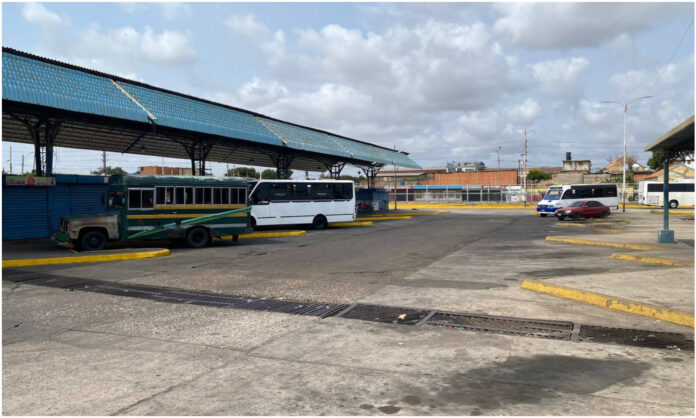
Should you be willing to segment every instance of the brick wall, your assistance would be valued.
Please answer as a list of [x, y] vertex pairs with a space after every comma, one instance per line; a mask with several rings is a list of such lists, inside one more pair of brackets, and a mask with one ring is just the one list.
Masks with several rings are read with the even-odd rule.
[[424, 181], [422, 185], [515, 185], [519, 184], [518, 179], [518, 174], [517, 170], [503, 170], [499, 171], [493, 170], [464, 173], [443, 173], [434, 174], [433, 180]]
[[191, 168], [171, 167], [151, 166], [146, 166], [141, 168], [139, 174], [152, 175], [191, 175]]

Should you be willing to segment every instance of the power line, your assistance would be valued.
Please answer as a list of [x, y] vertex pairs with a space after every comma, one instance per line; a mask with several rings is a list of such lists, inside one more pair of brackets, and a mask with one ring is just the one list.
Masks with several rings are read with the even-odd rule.
[[682, 44], [689, 30], [694, 22], [693, 16], [683, 35], [668, 62], [662, 69], [651, 86], [649, 91], [652, 91], [661, 77], [665, 70], [671, 63]]

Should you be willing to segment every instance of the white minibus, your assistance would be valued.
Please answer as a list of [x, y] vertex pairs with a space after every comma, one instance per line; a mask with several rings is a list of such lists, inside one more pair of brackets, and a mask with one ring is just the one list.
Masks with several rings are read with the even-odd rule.
[[576, 201], [591, 200], [597, 201], [613, 209], [618, 209], [618, 197], [617, 186], [614, 184], [580, 184], [576, 185], [558, 185], [550, 186], [542, 200], [538, 204], [536, 210], [543, 218], [550, 213], [554, 213], [558, 208], [568, 206]]
[[331, 222], [350, 222], [355, 220], [355, 193], [353, 181], [331, 180], [261, 180], [250, 184], [249, 202], [251, 206], [251, 218], [252, 226], [288, 225], [295, 224], [312, 224], [314, 229], [324, 229]]
[[[670, 182], [668, 191], [669, 197], [669, 208], [675, 208], [682, 206], [694, 206], [694, 180]], [[663, 206], [664, 201], [663, 186], [663, 182], [647, 181], [641, 181], [638, 187], [638, 203], [645, 205]]]

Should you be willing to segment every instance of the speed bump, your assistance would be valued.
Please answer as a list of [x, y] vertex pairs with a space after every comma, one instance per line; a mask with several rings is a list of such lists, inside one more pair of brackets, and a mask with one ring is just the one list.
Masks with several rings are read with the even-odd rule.
[[89, 255], [72, 257], [61, 257], [47, 258], [27, 259], [3, 260], [2, 264], [3, 268], [8, 267], [19, 267], [45, 265], [66, 264], [73, 264], [101, 262], [118, 261], [140, 259], [168, 256], [170, 253], [170, 249], [160, 249], [160, 250], [132, 253], [110, 254]]

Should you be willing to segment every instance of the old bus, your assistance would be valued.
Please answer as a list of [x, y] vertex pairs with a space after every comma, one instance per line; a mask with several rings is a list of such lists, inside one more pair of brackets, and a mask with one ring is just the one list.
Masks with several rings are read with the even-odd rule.
[[252, 225], [256, 226], [302, 224], [311, 224], [314, 229], [323, 229], [331, 222], [346, 222], [355, 220], [355, 198], [354, 185], [353, 181], [329, 180], [262, 180], [251, 183], [249, 197], [251, 208]]
[[54, 236], [59, 243], [72, 243], [77, 248], [84, 250], [99, 250], [104, 248], [107, 241], [135, 239], [184, 239], [189, 246], [197, 248], [211, 244], [213, 237], [230, 236], [236, 241], [239, 234], [251, 232], [249, 209], [247, 202], [248, 183], [243, 179], [227, 177], [126, 175], [117, 174], [109, 177], [107, 212], [97, 215], [70, 215], [61, 217], [59, 230]]

